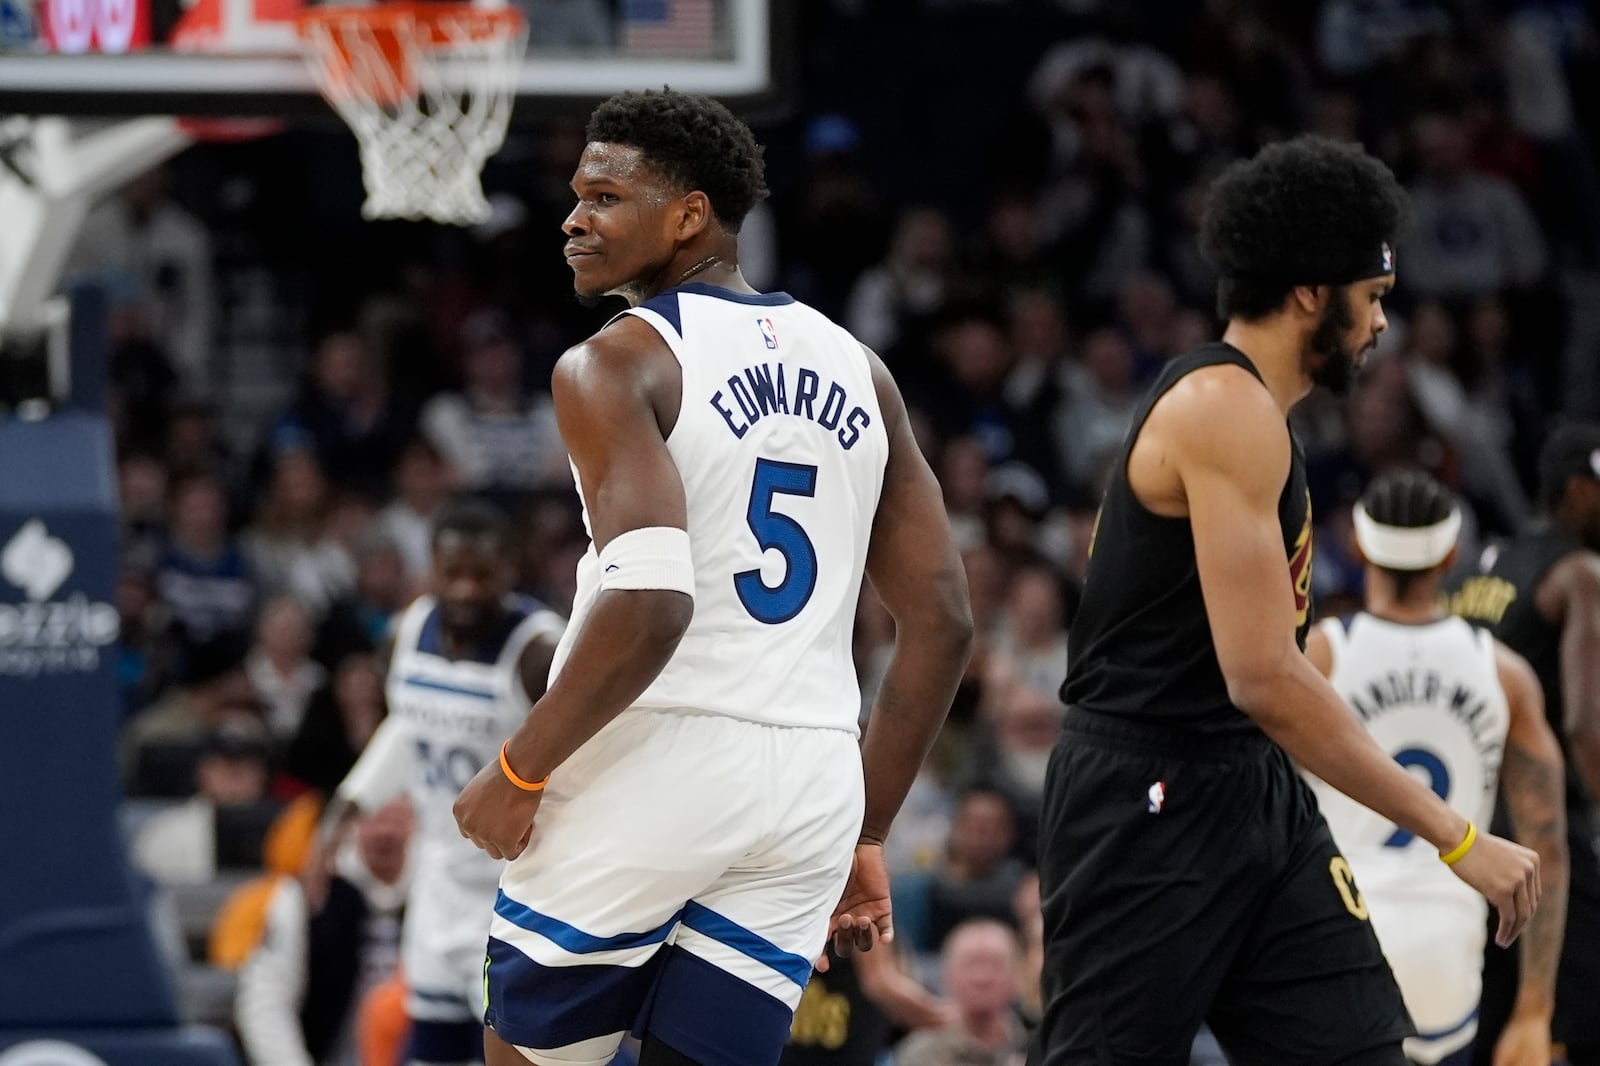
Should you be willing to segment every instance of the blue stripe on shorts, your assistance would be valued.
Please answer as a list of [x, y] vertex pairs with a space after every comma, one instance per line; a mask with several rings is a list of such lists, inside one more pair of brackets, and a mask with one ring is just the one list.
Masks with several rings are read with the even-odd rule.
[[771, 968], [803, 988], [809, 979], [813, 967], [810, 960], [783, 950], [764, 938], [705, 906], [691, 900], [686, 905], [681, 917], [684, 925]]
[[675, 914], [657, 928], [646, 932], [629, 932], [603, 937], [587, 933], [563, 921], [535, 910], [510, 898], [501, 890], [496, 900], [495, 913], [523, 929], [541, 935], [571, 954], [588, 954], [601, 951], [643, 947], [664, 942], [683, 912]]

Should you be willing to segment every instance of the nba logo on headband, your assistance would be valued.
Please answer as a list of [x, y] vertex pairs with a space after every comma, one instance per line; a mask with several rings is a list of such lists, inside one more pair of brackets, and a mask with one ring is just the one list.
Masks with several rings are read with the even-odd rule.
[[1385, 241], [1381, 246], [1381, 262], [1382, 270], [1386, 273], [1393, 271], [1393, 251]]

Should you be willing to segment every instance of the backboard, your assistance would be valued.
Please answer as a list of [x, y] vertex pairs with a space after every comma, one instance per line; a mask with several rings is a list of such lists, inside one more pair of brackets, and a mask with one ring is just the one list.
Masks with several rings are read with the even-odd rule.
[[[296, 48], [292, 20], [298, 0], [0, 0], [0, 114], [107, 116], [159, 114], [298, 117], [328, 113]], [[778, 41], [788, 37], [785, 0], [500, 0], [518, 6], [529, 25], [529, 48], [518, 75], [513, 121], [582, 112], [598, 100], [620, 90], [662, 86], [711, 93], [744, 113], [777, 109], [786, 93], [786, 68]]]

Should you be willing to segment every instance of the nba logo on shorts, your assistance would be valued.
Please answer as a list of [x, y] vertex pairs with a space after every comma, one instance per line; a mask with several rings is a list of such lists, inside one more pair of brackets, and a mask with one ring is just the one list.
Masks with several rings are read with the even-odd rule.
[[1149, 813], [1156, 814], [1160, 813], [1164, 804], [1165, 795], [1164, 782], [1158, 781], [1150, 786], [1147, 795], [1147, 809]]
[[756, 320], [762, 334], [767, 348], [773, 350], [778, 349], [778, 342], [775, 329], [770, 318], [763, 317]]

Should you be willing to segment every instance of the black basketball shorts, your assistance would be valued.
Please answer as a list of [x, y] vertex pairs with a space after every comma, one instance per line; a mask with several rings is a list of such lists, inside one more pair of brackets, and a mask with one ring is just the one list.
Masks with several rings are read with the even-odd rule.
[[1209, 1024], [1235, 1066], [1327, 1066], [1414, 1034], [1400, 993], [1367, 918], [1365, 903], [1305, 784], [1281, 749], [1259, 734], [1223, 738], [1126, 723], [1074, 709], [1049, 765], [1040, 835], [1040, 870], [1046, 941], [1043, 981], [1046, 1008], [1031, 1062], [1050, 1066], [1183, 1066], [1201, 1022]]

